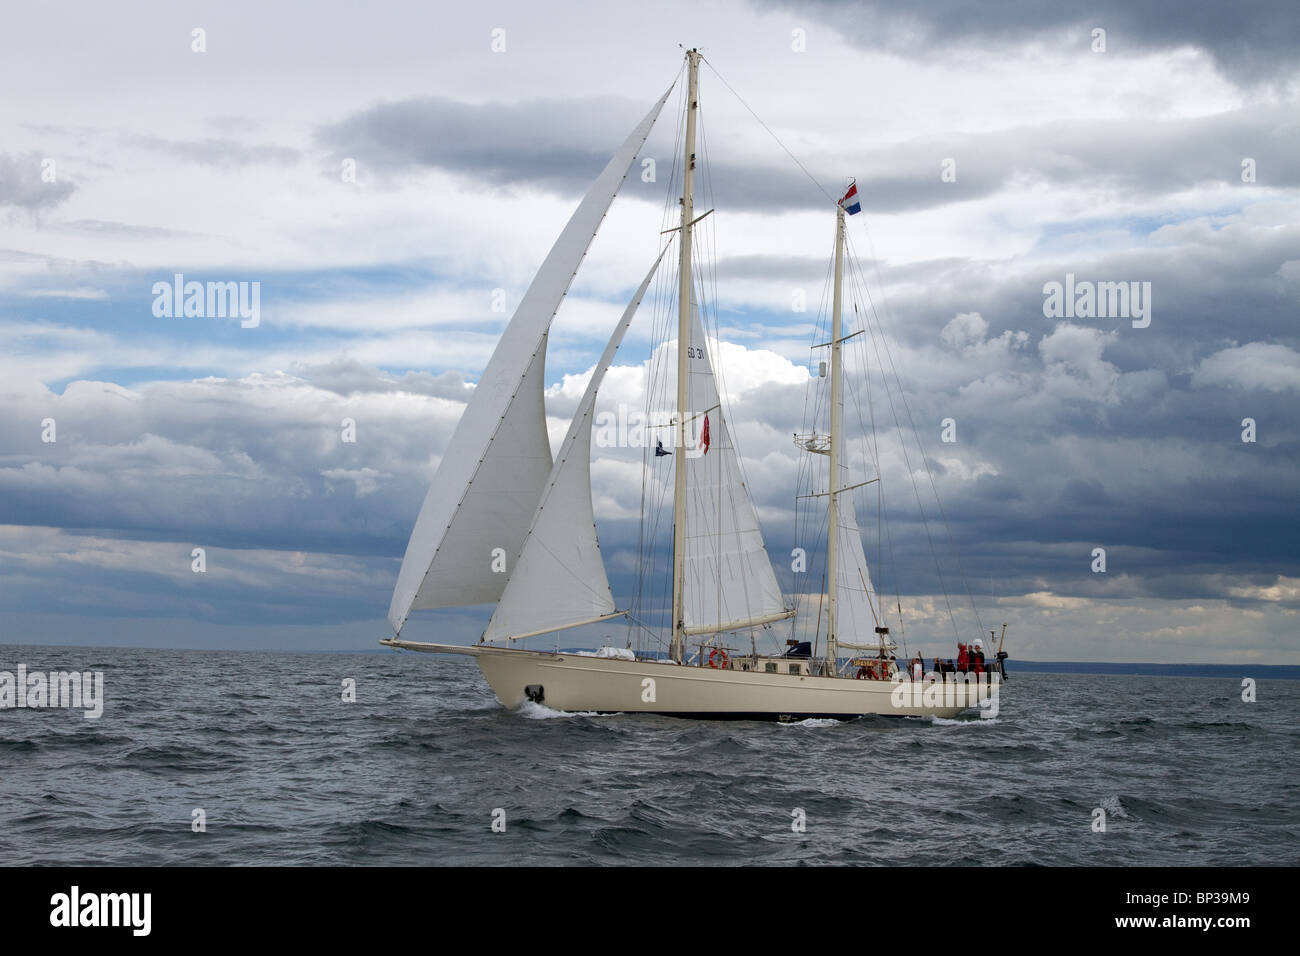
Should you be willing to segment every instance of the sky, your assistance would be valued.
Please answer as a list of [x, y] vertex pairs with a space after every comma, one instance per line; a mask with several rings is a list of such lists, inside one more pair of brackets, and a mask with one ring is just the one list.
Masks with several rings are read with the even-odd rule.
[[[806, 592], [786, 557], [804, 541], [796, 518], [797, 448], [832, 245], [834, 193], [854, 176], [864, 205], [848, 232], [907, 412], [878, 422], [889, 548], [863, 517], [867, 556], [891, 552], [876, 582], [902, 606], [908, 649], [953, 657], [955, 641], [1008, 623], [1008, 651], [1032, 660], [1300, 663], [1300, 333], [1300, 9], [1293, 3], [780, 3], [325, 3], [47, 3], [7, 11], [1, 53], [0, 145], [0, 643], [290, 649], [375, 648], [411, 526], [456, 422], [517, 301], [592, 179], [682, 67], [682, 45], [699, 46], [712, 306], [729, 414], [781, 585]], [[548, 430], [557, 446], [599, 353], [660, 243], [673, 166], [678, 88], [608, 215], [553, 326], [547, 353]], [[620, 608], [636, 586], [640, 458], [598, 447], [591, 473], [600, 540]], [[154, 284], [185, 280], [260, 284], [258, 320], [160, 313]], [[1133, 281], [1150, 306], [1145, 317], [1050, 314], [1045, 286]], [[644, 306], [601, 390], [602, 409], [640, 406], [657, 327]], [[476, 640], [491, 607], [416, 613], [404, 635], [455, 642]], [[859, 511], [875, 512], [876, 492], [859, 492]]]

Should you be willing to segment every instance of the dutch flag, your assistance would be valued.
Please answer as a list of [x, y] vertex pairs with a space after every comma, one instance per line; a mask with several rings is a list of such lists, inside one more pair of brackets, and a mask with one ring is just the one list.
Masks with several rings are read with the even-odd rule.
[[855, 181], [839, 202], [839, 203], [849, 215], [855, 215], [861, 211], [861, 206]]

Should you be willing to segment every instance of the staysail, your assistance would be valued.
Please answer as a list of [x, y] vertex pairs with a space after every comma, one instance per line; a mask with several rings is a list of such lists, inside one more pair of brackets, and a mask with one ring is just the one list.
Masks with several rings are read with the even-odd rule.
[[727, 421], [723, 418], [712, 360], [696, 304], [692, 302], [692, 335], [687, 347], [689, 368], [687, 438], [687, 477], [684, 621], [686, 634], [700, 634], [749, 627], [790, 617], [765, 548], [756, 513], [745, 484]]
[[543, 388], [546, 336], [552, 320], [600, 224], [671, 91], [670, 86], [607, 164], [565, 227], [526, 292], [487, 365], [447, 446], [411, 534], [391, 602], [388, 620], [398, 634], [412, 610], [489, 603], [500, 599], [508, 576], [492, 569], [502, 551], [509, 562], [515, 560], [552, 466], [545, 420]]
[[615, 606], [597, 540], [590, 481], [591, 435], [595, 401], [604, 376], [663, 257], [661, 252], [627, 307], [594, 370], [565, 437], [500, 600], [483, 636], [486, 641], [516, 638], [594, 622], [615, 614]]

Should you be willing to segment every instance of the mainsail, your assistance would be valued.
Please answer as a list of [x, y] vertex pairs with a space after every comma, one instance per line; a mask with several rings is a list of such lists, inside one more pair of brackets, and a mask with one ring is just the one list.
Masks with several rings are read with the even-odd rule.
[[689, 367], [687, 435], [695, 437], [693, 446], [687, 448], [687, 476], [684, 619], [686, 634], [700, 634], [747, 627], [790, 617], [765, 548], [755, 509], [749, 496], [727, 422], [723, 418], [710, 352], [696, 303], [692, 302], [692, 336], [687, 346]]
[[592, 420], [597, 393], [608, 368], [663, 257], [661, 252], [627, 307], [592, 374], [557, 457], [516, 561], [483, 639], [487, 641], [516, 638], [594, 622], [615, 614], [614, 602], [599, 549], [592, 502], [590, 474]]
[[[838, 496], [837, 547], [838, 557], [836, 573], [838, 628], [841, 647], [856, 639], [870, 639], [875, 627], [884, 624], [877, 616], [876, 596], [868, 569], [855, 510], [852, 491], [844, 491]], [[842, 463], [840, 467], [840, 482], [837, 487], [844, 489], [850, 486], [848, 465]]]
[[493, 572], [494, 559], [503, 551], [508, 562], [515, 560], [552, 466], [545, 420], [543, 386], [546, 337], [552, 320], [600, 224], [671, 91], [670, 86], [607, 164], [569, 221], [528, 288], [487, 365], [447, 446], [411, 534], [390, 606], [389, 622], [398, 634], [412, 610], [487, 603], [500, 599], [508, 575]]

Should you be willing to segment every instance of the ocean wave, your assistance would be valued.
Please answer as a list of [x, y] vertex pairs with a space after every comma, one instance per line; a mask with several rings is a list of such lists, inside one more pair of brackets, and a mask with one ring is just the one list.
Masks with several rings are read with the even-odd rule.
[[946, 718], [935, 716], [928, 716], [920, 719], [927, 720], [936, 726], [969, 726], [973, 725], [992, 726], [998, 725], [1002, 718], [985, 718], [975, 717], [962, 719], [958, 718]]

